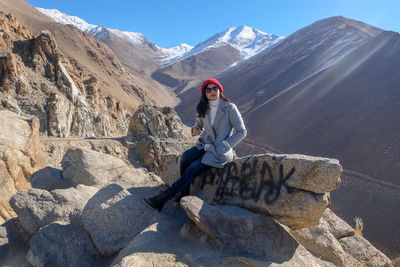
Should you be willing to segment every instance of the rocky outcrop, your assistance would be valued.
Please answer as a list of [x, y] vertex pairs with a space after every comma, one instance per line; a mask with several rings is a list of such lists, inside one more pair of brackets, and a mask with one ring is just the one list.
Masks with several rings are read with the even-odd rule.
[[228, 164], [223, 169], [212, 168], [197, 178], [191, 186], [191, 193], [210, 203], [228, 205], [236, 205], [256, 212], [270, 214], [279, 222], [288, 226], [293, 229], [299, 229], [317, 225], [322, 214], [329, 204], [329, 192], [339, 186], [342, 167], [336, 159], [321, 158], [294, 154], [289, 155], [267, 154], [262, 154], [238, 159]]
[[15, 216], [15, 214], [9, 205], [9, 200], [12, 195], [21, 190], [30, 189], [29, 177], [36, 171], [44, 166], [44, 161], [39, 142], [39, 123], [37, 118], [28, 118], [19, 116], [15, 113], [4, 110], [0, 110], [0, 187], [0, 217], [7, 220]]
[[[72, 135], [85, 136], [101, 136], [122, 135], [126, 133], [128, 128], [128, 122], [123, 104], [110, 96], [106, 97], [100, 91], [96, 77], [89, 75], [82, 71], [82, 66], [73, 66], [70, 59], [64, 56], [60, 51], [55, 40], [49, 31], [44, 31], [35, 37], [11, 15], [0, 12], [0, 30], [3, 37], [0, 44], [0, 97], [3, 108], [19, 112], [24, 115], [35, 115], [40, 120], [40, 132], [44, 135], [63, 137]], [[8, 98], [16, 100], [11, 103]]]
[[183, 125], [175, 111], [169, 107], [157, 107], [146, 105], [141, 105], [132, 117], [129, 124], [128, 141], [133, 141], [133, 147], [141, 160], [145, 165], [150, 170], [163, 177], [167, 177], [172, 174], [177, 179], [177, 174], [170, 170], [171, 165], [174, 169], [175, 164], [172, 164], [182, 151], [183, 151], [194, 145], [194, 141], [187, 138], [183, 132]]
[[[0, 251], [8, 251], [16, 244], [9, 241], [25, 238], [29, 239], [29, 248], [24, 247], [19, 248], [32, 266], [62, 265], [71, 266], [127, 266], [152, 264], [166, 266], [331, 266], [339, 265], [350, 266], [354, 263], [359, 263], [363, 266], [385, 266], [386, 260], [378, 255], [378, 251], [369, 244], [354, 236], [354, 229], [337, 221], [331, 213], [324, 213], [321, 223], [340, 243], [344, 252], [341, 263], [334, 257], [326, 256], [329, 249], [311, 249], [320, 246], [321, 236], [314, 235], [306, 242], [301, 241], [295, 234], [291, 235], [288, 231], [296, 232], [279, 223], [267, 213], [261, 214], [234, 206], [212, 206], [203, 199], [193, 196], [184, 197], [179, 206], [172, 202], [168, 202], [161, 213], [151, 208], [142, 201], [143, 197], [153, 195], [160, 189], [164, 189], [162, 180], [156, 175], [145, 170], [125, 167], [122, 173], [109, 173], [121, 166], [119, 160], [113, 160], [88, 149], [72, 148], [64, 158], [71, 157], [62, 170], [57, 171], [53, 169], [35, 173], [48, 177], [49, 173], [79, 173], [71, 170], [77, 170], [84, 176], [109, 178], [99, 180], [95, 187], [75, 183], [86, 183], [87, 179], [75, 179], [74, 187], [49, 191], [41, 189], [33, 189], [19, 192], [12, 197], [11, 203], [19, 218], [13, 220], [16, 231], [0, 227]], [[340, 165], [334, 160], [297, 156], [275, 156], [268, 159], [268, 154], [253, 158], [239, 159], [235, 162], [254, 166], [257, 173], [257, 162], [267, 162], [271, 169], [265, 168], [267, 173], [275, 174], [276, 168], [286, 179], [281, 187], [289, 186], [295, 192], [299, 191], [308, 194], [308, 189], [322, 192], [331, 190], [337, 185], [336, 172], [341, 173]], [[250, 183], [255, 183], [256, 174], [250, 175], [251, 170], [243, 170]], [[304, 204], [307, 210], [307, 203], [298, 203], [294, 197], [291, 204], [296, 207]], [[276, 201], [284, 203], [284, 190], [282, 190]], [[236, 187], [228, 184], [234, 200]], [[41, 178], [35, 178], [38, 187], [48, 186], [40, 184]], [[231, 177], [236, 177], [231, 166]], [[313, 193], [314, 197], [319, 194], [323, 195], [328, 193]], [[242, 190], [240, 192], [249, 194], [250, 191]], [[296, 171], [291, 173], [292, 167], [296, 167]], [[314, 179], [321, 179], [320, 183], [316, 183]], [[62, 176], [55, 180], [66, 179]]]

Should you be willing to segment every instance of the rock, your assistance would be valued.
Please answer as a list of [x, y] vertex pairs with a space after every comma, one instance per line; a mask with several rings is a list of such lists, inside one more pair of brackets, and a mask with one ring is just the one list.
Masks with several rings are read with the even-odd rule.
[[188, 140], [183, 132], [185, 128], [176, 112], [172, 108], [166, 107], [157, 107], [146, 105], [141, 105], [132, 117], [130, 122], [127, 142], [136, 140], [135, 150], [143, 164], [151, 171], [162, 177], [171, 180], [167, 177], [171, 171], [176, 180], [179, 176], [179, 172], [174, 171], [174, 169], [179, 171], [179, 167], [176, 169], [174, 164], [171, 169], [169, 158], [171, 157], [166, 158], [166, 154], [178, 157], [181, 153], [195, 144], [195, 140]]
[[58, 189], [51, 192], [40, 189], [33, 189], [26, 191], [21, 191], [15, 194], [10, 200], [11, 205], [17, 214], [22, 227], [32, 235], [37, 233], [41, 227], [45, 226], [53, 222], [58, 221], [81, 224], [81, 213], [87, 201], [97, 192], [97, 188], [81, 185], [76, 188]]
[[124, 258], [118, 263], [111, 266], [118, 267], [128, 267], [133, 266], [142, 267], [153, 266], [174, 267], [181, 267], [190, 266], [186, 264], [178, 261], [177, 262], [176, 256], [172, 254], [162, 253], [163, 254], [147, 252], [139, 253], [141, 252], [133, 254], [135, 255], [128, 256]]
[[361, 236], [357, 235], [353, 235], [355, 236], [345, 237], [339, 240], [339, 241], [342, 246], [344, 251], [353, 257], [360, 262], [361, 262], [362, 266], [372, 267], [381, 266], [391, 266], [391, 260], [385, 255], [370, 244], [370, 242]]
[[243, 209], [232, 206], [223, 206], [215, 207], [208, 204], [196, 197], [192, 196], [188, 196], [181, 199], [181, 205], [191, 220], [204, 232], [215, 241], [222, 250], [241, 254], [242, 253], [251, 257], [266, 261], [280, 262], [289, 261], [292, 257], [299, 245], [297, 241], [283, 228], [273, 220], [270, 216], [264, 215], [258, 215]]
[[354, 235], [354, 230], [345, 222], [336, 216], [333, 212], [328, 209], [325, 210], [318, 226], [297, 230], [291, 231], [292, 234], [296, 239], [300, 243], [309, 251], [321, 257], [330, 261], [339, 266], [360, 266], [361, 263], [345, 252], [340, 244], [339, 239], [346, 236]]
[[[126, 246], [129, 242], [132, 239], [144, 229], [155, 222], [159, 219], [159, 212], [153, 209], [143, 202], [141, 198], [128, 192], [127, 190], [116, 184], [110, 184], [99, 191], [89, 200], [82, 213], [82, 218], [84, 226], [90, 235], [101, 255], [111, 255], [117, 252]], [[156, 193], [155, 189], [147, 194]]]
[[0, 187], [0, 216], [4, 220], [8, 220], [16, 215], [9, 205], [9, 200], [12, 195], [19, 191], [31, 188], [29, 181], [29, 177], [37, 170], [44, 166], [44, 162], [39, 140], [39, 123], [36, 117], [30, 118], [22, 117], [12, 112], [4, 110], [0, 110]]
[[69, 180], [76, 184], [93, 185], [102, 185], [106, 184], [126, 171], [128, 168], [122, 160], [112, 156], [81, 147], [74, 147], [67, 150], [61, 163], [63, 171], [62, 173], [63, 179]]
[[17, 218], [14, 218], [9, 220], [5, 223], [0, 226], [0, 266], [28, 266], [28, 265], [25, 259], [25, 255], [29, 248], [28, 244], [31, 236], [25, 231], [21, 227]]
[[104, 263], [100, 260], [100, 256], [85, 230], [81, 226], [74, 224], [66, 224], [62, 222], [54, 222], [40, 229], [40, 231], [30, 240], [30, 248], [27, 254], [27, 260], [34, 266], [98, 266], [102, 266]]
[[257, 212], [271, 214], [277, 221], [288, 226], [293, 229], [300, 229], [317, 225], [323, 212], [329, 204], [329, 192], [337, 187], [340, 181], [341, 166], [337, 160], [293, 154], [291, 155], [263, 154], [241, 158], [229, 163], [222, 169], [212, 168], [196, 178], [191, 187], [191, 193], [210, 203], [226, 205], [236, 205]]
[[[160, 220], [144, 230], [131, 241], [118, 255], [110, 266], [134, 266], [136, 262], [155, 262], [157, 266], [165, 266], [158, 260], [166, 260], [167, 267], [170, 264], [178, 266], [250, 266], [333, 266], [333, 265], [319, 260], [312, 256], [300, 245], [289, 261], [285, 262], [280, 262], [262, 261], [247, 254], [221, 250], [214, 244], [207, 242], [200, 242], [196, 239], [205, 235], [199, 233], [199, 231], [187, 224], [187, 217], [181, 208], [168, 205], [165, 212], [163, 210]], [[229, 265], [229, 259], [232, 259], [233, 265]], [[235, 265], [241, 261], [241, 265]], [[190, 239], [185, 237], [190, 235]]]
[[36, 172], [30, 177], [30, 181], [33, 188], [42, 189], [49, 191], [51, 191], [55, 189], [64, 189], [69, 188], [74, 186], [74, 185], [70, 180], [66, 180], [62, 178], [62, 171], [58, 169], [50, 167], [46, 167]]
[[351, 236], [355, 234], [355, 230], [343, 220], [340, 218], [332, 211], [329, 208], [325, 210], [323, 214], [322, 219], [327, 224], [329, 228], [328, 229], [331, 234], [337, 239], [343, 238], [344, 237]]
[[168, 107], [158, 107], [146, 105], [140, 105], [135, 113], [132, 117], [130, 121], [128, 136], [134, 136], [139, 139], [144, 138], [148, 136], [152, 136], [156, 138], [167, 138], [178, 139], [182, 138], [182, 131], [183, 125], [178, 115], [172, 108]]

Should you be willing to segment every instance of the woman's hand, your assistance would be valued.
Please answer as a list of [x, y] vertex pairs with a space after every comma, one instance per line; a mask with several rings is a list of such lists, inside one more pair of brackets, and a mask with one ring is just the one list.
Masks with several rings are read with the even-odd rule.
[[192, 135], [195, 136], [200, 135], [201, 131], [202, 130], [198, 127], [194, 127], [192, 130]]

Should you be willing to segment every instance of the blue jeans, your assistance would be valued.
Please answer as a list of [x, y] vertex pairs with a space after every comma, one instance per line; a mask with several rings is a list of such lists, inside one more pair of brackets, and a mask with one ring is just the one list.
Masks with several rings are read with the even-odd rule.
[[192, 147], [184, 152], [181, 157], [180, 164], [180, 171], [181, 177], [169, 188], [164, 192], [169, 198], [173, 198], [176, 194], [184, 190], [190, 186], [190, 184], [195, 178], [195, 177], [211, 167], [207, 165], [200, 162], [206, 152], [202, 149], [198, 149], [197, 147]]

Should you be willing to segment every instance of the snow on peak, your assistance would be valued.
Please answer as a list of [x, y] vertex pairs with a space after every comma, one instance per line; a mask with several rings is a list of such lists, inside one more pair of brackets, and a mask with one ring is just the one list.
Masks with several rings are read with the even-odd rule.
[[230, 28], [222, 32], [216, 34], [205, 41], [197, 45], [192, 49], [186, 53], [177, 57], [169, 57], [164, 59], [163, 62], [166, 64], [171, 64], [174, 62], [181, 60], [210, 49], [222, 46], [229, 45], [240, 51], [241, 56], [242, 55], [243, 59], [247, 59], [256, 54], [276, 43], [283, 39], [285, 37], [280, 37], [276, 35], [272, 35], [261, 31], [255, 28], [243, 25], [243, 26], [230, 27]]
[[93, 25], [88, 23], [82, 19], [78, 17], [74, 16], [71, 16], [67, 14], [63, 13], [56, 9], [48, 9], [40, 8], [36, 7], [36, 9], [40, 11], [42, 13], [53, 19], [57, 22], [64, 24], [71, 24], [83, 31], [88, 31], [92, 29], [97, 27], [97, 25]]

